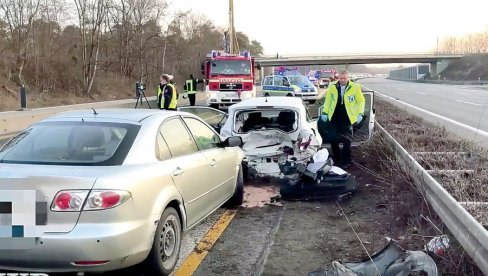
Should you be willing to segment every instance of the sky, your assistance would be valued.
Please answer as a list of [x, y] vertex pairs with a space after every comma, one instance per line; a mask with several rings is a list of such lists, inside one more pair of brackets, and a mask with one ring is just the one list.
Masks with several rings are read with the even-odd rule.
[[[260, 41], [267, 55], [332, 54], [391, 53], [417, 53], [436, 50], [437, 40], [450, 35], [460, 35], [488, 29], [488, 0], [372, 0], [349, 0], [339, 1], [317, 0], [234, 0], [236, 30], [246, 33], [250, 38]], [[203, 15], [213, 21], [216, 26], [228, 27], [228, 0], [169, 0], [171, 11], [188, 10]]]

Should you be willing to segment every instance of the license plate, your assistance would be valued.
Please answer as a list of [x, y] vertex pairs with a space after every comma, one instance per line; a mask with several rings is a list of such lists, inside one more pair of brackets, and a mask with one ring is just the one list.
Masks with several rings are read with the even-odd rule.
[[224, 96], [226, 98], [237, 98], [237, 93], [225, 93]]

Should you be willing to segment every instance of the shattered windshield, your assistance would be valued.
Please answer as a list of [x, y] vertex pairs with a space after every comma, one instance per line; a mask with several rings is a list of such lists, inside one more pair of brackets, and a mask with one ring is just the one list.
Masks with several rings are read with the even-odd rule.
[[269, 110], [250, 110], [240, 111], [236, 113], [234, 128], [234, 131], [238, 133], [247, 133], [251, 131], [276, 129], [285, 132], [293, 132], [297, 130], [298, 126], [299, 117], [296, 111], [289, 109], [271, 109]]
[[212, 67], [211, 69], [212, 75], [247, 75], [251, 74], [251, 65], [249, 61], [243, 60], [214, 60], [212, 63]]

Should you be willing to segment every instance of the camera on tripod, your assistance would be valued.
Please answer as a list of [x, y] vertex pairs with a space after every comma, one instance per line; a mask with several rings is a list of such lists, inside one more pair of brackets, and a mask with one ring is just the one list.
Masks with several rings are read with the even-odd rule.
[[136, 109], [140, 101], [140, 105], [142, 108], [143, 98], [144, 98], [149, 108], [151, 108], [151, 107], [146, 97], [146, 93], [145, 95], [146, 90], [146, 86], [144, 83], [140, 82], [136, 82], [136, 89], [135, 89], [137, 101], [135, 107]]
[[142, 83], [136, 82], [136, 88], [135, 90], [136, 94], [136, 98], [139, 98], [141, 95], [141, 93], [145, 93], [146, 89], [146, 87], [144, 83]]

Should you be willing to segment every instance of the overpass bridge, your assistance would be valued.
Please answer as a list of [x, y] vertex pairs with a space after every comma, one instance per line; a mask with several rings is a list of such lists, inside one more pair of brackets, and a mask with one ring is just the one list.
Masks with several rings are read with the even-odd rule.
[[424, 53], [420, 54], [371, 54], [361, 55], [357, 54], [341, 55], [312, 55], [265, 57], [256, 58], [256, 62], [262, 67], [285, 66], [298, 66], [321, 65], [347, 65], [346, 66], [353, 64], [377, 64], [400, 63], [423, 63], [430, 64], [430, 72], [431, 76], [436, 76], [438, 73], [438, 63], [441, 62], [444, 69], [450, 61], [458, 59], [465, 55], [459, 54], [447, 54]]

